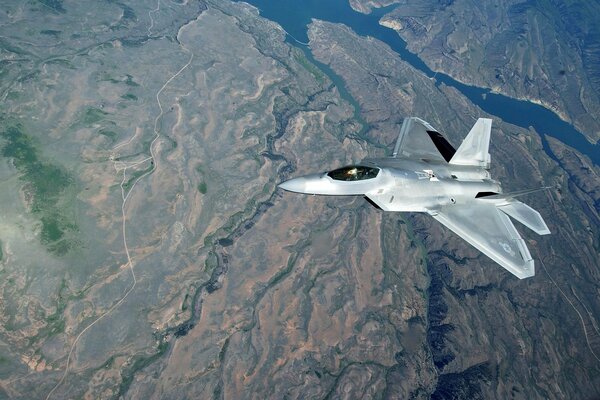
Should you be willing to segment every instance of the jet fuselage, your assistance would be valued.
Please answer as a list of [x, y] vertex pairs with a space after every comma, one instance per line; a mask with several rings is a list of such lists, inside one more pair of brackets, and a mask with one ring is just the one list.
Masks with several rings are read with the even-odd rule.
[[492, 121], [486, 118], [479, 118], [457, 150], [427, 122], [417, 117], [409, 117], [404, 120], [391, 157], [385, 158], [366, 159], [357, 164], [318, 174], [309, 175], [289, 180], [278, 185], [283, 189], [299, 193], [318, 195], [363, 195], [372, 204], [384, 211], [395, 212], [422, 212], [427, 213], [516, 276], [522, 279], [535, 275], [534, 262], [525, 242], [513, 224], [511, 218], [521, 223], [540, 235], [548, 235], [550, 231], [539, 212], [514, 198], [538, 191], [538, 188], [503, 194], [500, 182], [492, 179], [489, 172], [490, 164], [489, 146]]
[[[366, 195], [375, 196], [386, 202], [386, 208], [398, 211], [427, 212], [451, 204], [464, 204], [475, 200], [479, 193], [501, 193], [501, 185], [491, 178], [488, 170], [480, 167], [455, 165], [425, 160], [421, 161], [393, 158], [382, 158], [380, 159], [366, 159], [354, 166], [349, 166], [332, 171], [295, 178], [285, 182], [280, 186], [286, 190], [299, 193], [321, 195]], [[344, 174], [363, 167], [373, 169], [372, 173], [362, 177], [349, 174], [345, 178]], [[341, 171], [336, 176], [335, 171]]]

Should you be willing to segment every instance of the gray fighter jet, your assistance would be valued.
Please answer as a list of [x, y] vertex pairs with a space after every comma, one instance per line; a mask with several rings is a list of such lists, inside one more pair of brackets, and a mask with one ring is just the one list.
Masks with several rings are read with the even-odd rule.
[[500, 183], [492, 179], [489, 172], [490, 164], [489, 145], [492, 119], [479, 118], [457, 150], [427, 122], [415, 117], [404, 119], [392, 156], [385, 158], [366, 159], [357, 164], [322, 173], [292, 179], [279, 184], [280, 188], [293, 192], [317, 195], [363, 195], [374, 205], [384, 211], [427, 213], [506, 269], [521, 279], [535, 275], [534, 262], [526, 245], [511, 221], [510, 216], [541, 236], [551, 233], [538, 212], [515, 198], [541, 189], [526, 190], [510, 193], [503, 193]]

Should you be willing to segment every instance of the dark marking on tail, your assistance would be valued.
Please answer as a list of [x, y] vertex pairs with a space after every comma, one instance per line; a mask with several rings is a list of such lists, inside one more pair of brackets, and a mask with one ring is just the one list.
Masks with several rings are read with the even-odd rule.
[[427, 132], [437, 149], [447, 162], [449, 162], [457, 151], [454, 148], [439, 132], [435, 131], [427, 131]]

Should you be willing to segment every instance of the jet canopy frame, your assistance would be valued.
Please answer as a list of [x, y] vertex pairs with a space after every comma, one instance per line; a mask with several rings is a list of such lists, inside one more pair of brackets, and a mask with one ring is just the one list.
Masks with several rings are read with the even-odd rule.
[[359, 165], [350, 165], [328, 172], [327, 175], [334, 180], [339, 181], [358, 181], [376, 178], [380, 170], [379, 168], [367, 166]]

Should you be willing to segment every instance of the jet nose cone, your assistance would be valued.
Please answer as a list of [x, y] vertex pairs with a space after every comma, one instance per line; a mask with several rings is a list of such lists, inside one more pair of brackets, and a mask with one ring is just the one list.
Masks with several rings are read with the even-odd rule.
[[302, 178], [296, 178], [288, 180], [278, 185], [281, 189], [283, 189], [287, 191], [299, 193], [304, 193], [306, 186], [306, 179], [301, 177]]

